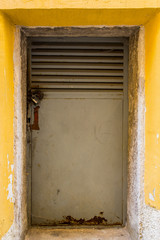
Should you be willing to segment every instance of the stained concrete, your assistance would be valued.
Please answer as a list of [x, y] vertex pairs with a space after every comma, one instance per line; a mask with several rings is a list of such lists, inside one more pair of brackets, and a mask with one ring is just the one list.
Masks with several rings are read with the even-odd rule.
[[65, 36], [72, 37], [72, 36], [76, 37], [80, 36], [95, 37], [128, 37], [132, 35], [138, 28], [139, 30], [139, 26], [129, 26], [131, 27], [123, 26], [101, 26], [95, 27], [87, 26], [82, 26], [80, 27], [55, 27], [51, 28], [43, 27], [29, 27], [31, 28], [24, 27], [20, 30], [28, 37], [51, 37], [55, 36], [56, 37], [61, 36], [59, 37]]
[[34, 228], [30, 230], [29, 230], [25, 240], [54, 240], [58, 239], [71, 240], [131, 240], [128, 233], [125, 228], [121, 229], [53, 229], [55, 230], [47, 229]]

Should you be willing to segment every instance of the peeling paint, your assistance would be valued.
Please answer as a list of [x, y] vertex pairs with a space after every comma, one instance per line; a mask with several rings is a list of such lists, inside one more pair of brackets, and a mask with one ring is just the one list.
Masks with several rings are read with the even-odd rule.
[[156, 136], [157, 140], [157, 145], [159, 141], [159, 134], [158, 132]]
[[10, 200], [10, 202], [14, 202], [13, 199], [13, 178], [12, 174], [7, 178], [11, 181], [10, 182], [7, 189], [8, 193], [7, 200]]
[[153, 201], [155, 201], [155, 200], [152, 194], [150, 192], [149, 195], [149, 199]]
[[153, 194], [151, 193], [149, 193], [149, 199], [153, 201], [155, 201], [155, 189], [154, 187]]
[[14, 169], [14, 165], [12, 163], [11, 168], [12, 173]]

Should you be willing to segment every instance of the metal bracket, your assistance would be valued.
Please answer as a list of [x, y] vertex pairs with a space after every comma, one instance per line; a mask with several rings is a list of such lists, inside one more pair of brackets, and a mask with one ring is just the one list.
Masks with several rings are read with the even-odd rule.
[[37, 130], [41, 129], [39, 127], [39, 118], [38, 113], [40, 106], [38, 106], [38, 105], [42, 99], [43, 99], [44, 95], [41, 91], [37, 90], [32, 91], [34, 90], [30, 91], [29, 90], [27, 98], [28, 102], [28, 103], [32, 103], [34, 106], [34, 120], [33, 124], [31, 124], [29, 125], [31, 130]]
[[31, 130], [39, 130], [40, 129], [39, 126], [39, 120], [38, 111], [40, 107], [38, 106], [37, 105], [34, 109], [34, 123], [30, 125]]

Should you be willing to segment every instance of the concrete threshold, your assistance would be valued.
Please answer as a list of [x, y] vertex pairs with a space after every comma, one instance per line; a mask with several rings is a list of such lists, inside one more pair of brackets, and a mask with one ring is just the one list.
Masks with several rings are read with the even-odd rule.
[[120, 228], [94, 229], [96, 228], [89, 229], [81, 228], [77, 229], [69, 228], [63, 229], [57, 228], [59, 229], [54, 228], [54, 229], [47, 228], [33, 227], [28, 232], [25, 238], [25, 240], [57, 240], [61, 239], [66, 240], [131, 240], [131, 239], [128, 232], [127, 232], [126, 228]]

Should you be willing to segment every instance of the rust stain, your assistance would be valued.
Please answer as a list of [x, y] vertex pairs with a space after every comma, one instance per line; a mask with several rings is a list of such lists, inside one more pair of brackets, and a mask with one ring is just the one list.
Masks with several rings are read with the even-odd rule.
[[41, 218], [34, 216], [35, 219], [39, 219], [41, 223], [35, 224], [33, 225], [46, 226], [74, 226], [85, 226], [104, 227], [109, 226], [111, 227], [116, 226], [120, 226], [122, 225], [121, 221], [116, 222], [112, 223], [108, 223], [107, 219], [106, 219], [103, 217], [98, 216], [94, 216], [94, 217], [88, 220], [87, 220], [84, 218], [76, 219], [69, 215], [70, 216], [63, 216], [64, 220], [58, 221], [42, 218]]
[[103, 215], [104, 213], [105, 212], [100, 212], [100, 215]]
[[57, 196], [60, 192], [60, 189], [57, 189]]
[[76, 219], [71, 216], [66, 216], [64, 221], [63, 219], [60, 223], [60, 224], [75, 225], [107, 225], [107, 221], [108, 223], [107, 219], [106, 219], [103, 217], [99, 216], [95, 216], [92, 218], [88, 220], [87, 220], [84, 218]]
[[34, 108], [34, 122], [31, 126], [31, 129], [34, 130], [39, 130], [40, 128], [39, 129], [39, 124], [38, 119], [39, 121], [38, 112], [38, 111], [40, 107], [38, 106]]

